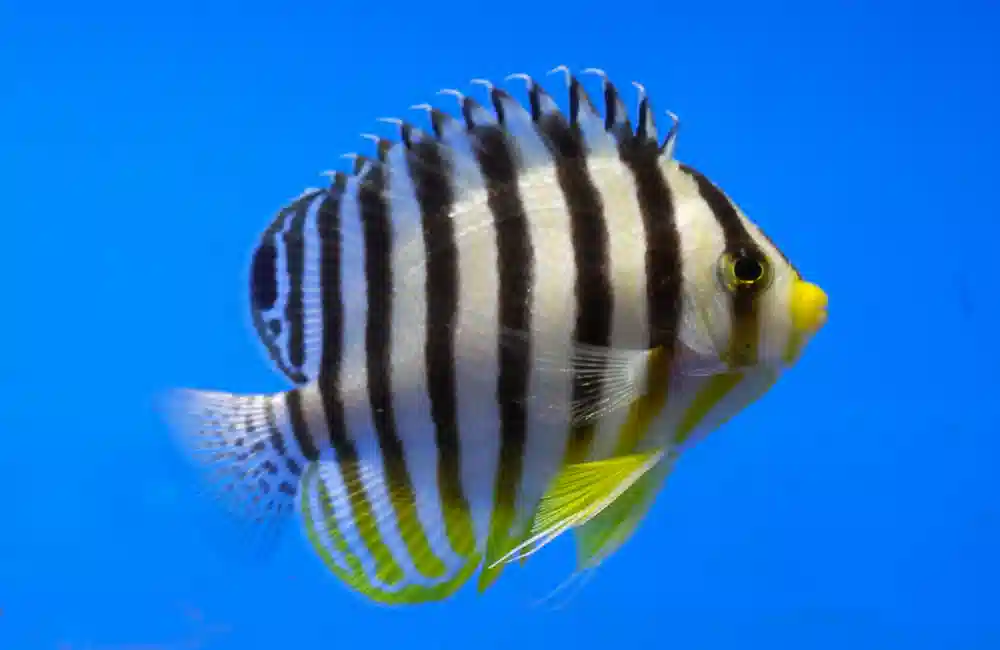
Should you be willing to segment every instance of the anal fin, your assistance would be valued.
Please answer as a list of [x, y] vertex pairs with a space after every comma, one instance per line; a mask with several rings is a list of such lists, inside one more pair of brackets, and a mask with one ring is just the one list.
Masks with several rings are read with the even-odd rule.
[[[306, 538], [330, 571], [353, 590], [378, 603], [392, 605], [405, 605], [443, 600], [452, 595], [466, 583], [478, 567], [481, 559], [475, 548], [475, 539], [471, 535], [452, 541], [452, 552], [445, 558], [439, 556], [428, 544], [428, 538], [443, 540], [445, 530], [427, 530], [418, 518], [399, 517], [401, 499], [409, 499], [408, 508], [415, 511], [416, 505], [411, 496], [402, 495], [387, 484], [381, 472], [369, 462], [324, 460], [309, 464], [303, 477], [301, 495], [298, 506]], [[459, 514], [451, 512], [449, 503], [442, 502], [443, 515], [446, 520]]]

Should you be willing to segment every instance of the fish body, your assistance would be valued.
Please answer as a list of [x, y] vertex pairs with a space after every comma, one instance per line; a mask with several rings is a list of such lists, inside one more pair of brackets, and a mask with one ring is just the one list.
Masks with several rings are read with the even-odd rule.
[[426, 104], [429, 129], [393, 119], [398, 139], [375, 139], [376, 155], [356, 158], [351, 172], [336, 172], [328, 188], [308, 190], [278, 212], [254, 251], [249, 278], [253, 321], [269, 356], [295, 387], [272, 396], [181, 390], [173, 406], [182, 445], [204, 471], [208, 488], [253, 530], [278, 532], [295, 516], [329, 569], [354, 589], [378, 602], [403, 604], [445, 599], [479, 571], [479, 589], [490, 586], [507, 563], [527, 556], [568, 530], [575, 531], [581, 570], [595, 567], [634, 533], [682, 451], [767, 392], [826, 319], [826, 295], [806, 281], [754, 222], [707, 177], [674, 159], [678, 121], [659, 139], [649, 99], [641, 88], [634, 125], [613, 83], [600, 74], [604, 111], [598, 111], [576, 77], [563, 69], [569, 90], [566, 110], [528, 76], [526, 103], [484, 81], [488, 107], [456, 91], [458, 117]]

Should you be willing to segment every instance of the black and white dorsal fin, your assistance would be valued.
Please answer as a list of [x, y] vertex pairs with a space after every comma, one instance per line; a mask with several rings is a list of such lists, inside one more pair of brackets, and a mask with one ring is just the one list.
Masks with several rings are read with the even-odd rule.
[[[498, 126], [503, 129], [521, 168], [528, 168], [548, 164], [551, 160], [544, 142], [539, 136], [534, 123], [532, 114], [507, 91], [484, 80], [474, 80], [478, 84], [484, 86], [488, 89]], [[507, 77], [508, 81], [514, 79], [531, 79], [525, 75], [515, 74]]]
[[675, 113], [668, 111], [666, 112], [671, 119], [672, 123], [670, 128], [660, 147], [661, 156], [668, 160], [674, 159], [674, 153], [676, 146], [676, 141], [677, 135], [680, 125], [680, 119]]
[[596, 68], [587, 68], [584, 73], [598, 76], [601, 80], [605, 106], [605, 129], [621, 144], [629, 140], [633, 132], [627, 109], [620, 97], [617, 88], [610, 80], [604, 71]]
[[654, 117], [652, 111], [649, 98], [646, 93], [645, 87], [637, 82], [632, 82], [638, 92], [638, 100], [636, 132], [636, 137], [641, 140], [656, 140], [657, 136], [657, 129]]
[[590, 152], [612, 154], [616, 153], [616, 141], [605, 127], [604, 120], [577, 76], [571, 74], [565, 66], [561, 66], [551, 72], [564, 72], [567, 79], [569, 98], [569, 115], [570, 123], [579, 129]]
[[471, 134], [475, 129], [486, 126], [494, 122], [490, 112], [477, 102], [456, 89], [442, 89], [437, 95], [453, 96], [458, 102], [461, 119], [457, 118], [437, 107], [427, 103], [417, 105], [411, 108], [427, 111], [434, 137], [440, 147], [440, 153], [449, 163], [452, 183], [456, 189], [480, 184], [476, 152]]

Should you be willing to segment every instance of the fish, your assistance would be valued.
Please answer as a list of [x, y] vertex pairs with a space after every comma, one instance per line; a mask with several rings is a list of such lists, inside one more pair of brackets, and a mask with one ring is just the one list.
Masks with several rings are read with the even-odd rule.
[[[558, 67], [566, 88], [563, 108], [534, 76], [515, 73], [500, 83], [475, 79], [469, 92], [443, 90], [458, 106], [454, 112], [430, 103], [413, 106], [426, 123], [383, 117], [395, 136], [369, 135], [374, 153], [349, 155], [349, 169], [331, 172], [328, 186], [308, 189], [282, 207], [261, 234], [249, 264], [250, 312], [259, 341], [290, 387], [274, 394], [240, 394], [214, 389], [177, 388], [170, 392], [169, 414], [179, 447], [196, 468], [203, 490], [256, 540], [276, 539], [295, 522], [327, 569], [350, 589], [379, 604], [406, 605], [446, 600], [475, 579], [479, 594], [493, 586], [507, 565], [524, 561], [568, 531], [576, 542], [576, 573], [592, 571], [633, 537], [685, 451], [767, 393], [827, 321], [828, 300], [719, 186], [675, 156], [680, 120], [669, 111], [670, 126], [661, 134], [645, 87], [637, 82], [634, 121], [615, 85], [603, 70]], [[580, 80], [594, 79], [604, 103], [601, 111]], [[520, 101], [506, 83], [525, 87]]]

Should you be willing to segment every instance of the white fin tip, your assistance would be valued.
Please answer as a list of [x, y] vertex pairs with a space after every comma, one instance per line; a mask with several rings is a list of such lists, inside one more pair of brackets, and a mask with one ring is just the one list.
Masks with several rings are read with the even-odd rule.
[[534, 81], [531, 76], [525, 73], [514, 73], [505, 77], [505, 81], [511, 81], [516, 79], [524, 81], [529, 88], [530, 88], [534, 85]]
[[595, 75], [600, 77], [606, 81], [608, 77], [607, 73], [603, 70], [598, 68], [588, 68], [581, 70], [582, 74], [590, 74]]
[[570, 69], [565, 65], [559, 65], [551, 70], [546, 74], [552, 75], [560, 72], [564, 74], [565, 81], [568, 86], [571, 82], [572, 76]]
[[458, 100], [460, 102], [464, 100], [464, 94], [458, 90], [454, 89], [443, 89], [437, 92], [438, 95], [450, 95], [456, 97]]

